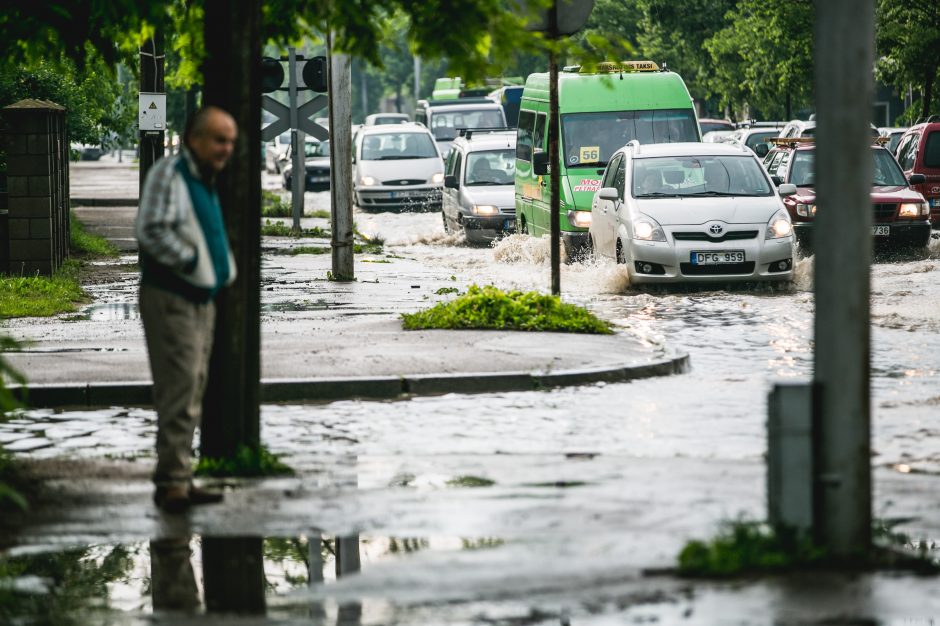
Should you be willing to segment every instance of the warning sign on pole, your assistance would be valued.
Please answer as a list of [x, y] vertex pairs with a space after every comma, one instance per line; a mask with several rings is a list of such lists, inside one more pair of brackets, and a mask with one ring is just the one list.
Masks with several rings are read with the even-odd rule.
[[141, 92], [139, 95], [139, 131], [162, 131], [166, 130], [166, 93], [151, 93]]

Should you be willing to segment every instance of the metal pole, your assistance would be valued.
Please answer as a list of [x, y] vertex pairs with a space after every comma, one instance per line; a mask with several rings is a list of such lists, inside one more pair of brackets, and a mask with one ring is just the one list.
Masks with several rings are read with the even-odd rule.
[[420, 89], [421, 69], [421, 57], [415, 54], [414, 58], [414, 98], [416, 102], [420, 97], [419, 93]]
[[[549, 134], [550, 217], [551, 287], [553, 295], [560, 295], [560, 194], [559, 165], [559, 116], [558, 93], [558, 72], [556, 54], [552, 48], [549, 58], [549, 75], [550, 79], [549, 102]], [[549, 34], [553, 44], [557, 39], [557, 2], [554, 2], [549, 12]]]
[[835, 557], [844, 559], [863, 555], [871, 545], [870, 401], [870, 281], [872, 204], [871, 197], [872, 164], [870, 126], [873, 96], [874, 5], [872, 0], [818, 0], [815, 4], [815, 74], [817, 119], [816, 179], [817, 200], [815, 282], [815, 359], [817, 450], [817, 487], [814, 525], [819, 539]]
[[332, 275], [336, 281], [354, 281], [354, 269], [352, 189], [351, 90], [351, 61], [349, 55], [332, 53], [332, 35], [328, 38], [329, 70], [329, 111], [331, 142], [330, 150], [331, 172], [331, 217]]
[[292, 183], [291, 187], [292, 199], [292, 230], [299, 233], [301, 228], [300, 222], [304, 207], [304, 194], [306, 177], [305, 158], [304, 133], [298, 129], [298, 95], [297, 72], [297, 57], [295, 48], [288, 47], [289, 63], [288, 79], [292, 154]]

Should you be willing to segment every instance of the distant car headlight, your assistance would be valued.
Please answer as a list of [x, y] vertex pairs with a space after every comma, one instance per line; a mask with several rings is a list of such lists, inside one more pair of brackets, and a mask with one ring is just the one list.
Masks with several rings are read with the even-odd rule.
[[581, 211], [573, 210], [567, 212], [568, 221], [574, 226], [580, 228], [589, 228], [592, 223], [592, 215], [590, 211]]
[[912, 203], [902, 203], [899, 208], [899, 217], [912, 218], [929, 215], [929, 205], [925, 202], [916, 202]]
[[808, 204], [798, 203], [796, 206], [796, 210], [797, 214], [803, 217], [814, 217], [816, 213], [816, 204]]
[[766, 239], [784, 238], [791, 235], [793, 231], [793, 227], [788, 214], [785, 210], [781, 209], [774, 214], [768, 223]]
[[374, 177], [365, 175], [360, 178], [360, 184], [363, 186], [373, 186], [377, 184], [377, 182]]
[[443, 183], [444, 178], [444, 174], [442, 172], [440, 173], [436, 173], [431, 177], [430, 182], [432, 184], [439, 184]]
[[496, 206], [490, 205], [474, 205], [472, 208], [472, 212], [477, 215], [486, 216], [490, 216], [499, 214], [499, 210]]
[[664, 233], [660, 225], [653, 220], [645, 217], [633, 221], [633, 239], [653, 241], [666, 241]]

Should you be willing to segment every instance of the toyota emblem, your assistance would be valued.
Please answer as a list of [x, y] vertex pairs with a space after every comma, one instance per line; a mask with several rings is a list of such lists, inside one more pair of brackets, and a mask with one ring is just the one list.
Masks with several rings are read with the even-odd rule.
[[708, 229], [710, 233], [714, 236], [720, 236], [723, 231], [723, 227], [718, 224], [713, 224]]

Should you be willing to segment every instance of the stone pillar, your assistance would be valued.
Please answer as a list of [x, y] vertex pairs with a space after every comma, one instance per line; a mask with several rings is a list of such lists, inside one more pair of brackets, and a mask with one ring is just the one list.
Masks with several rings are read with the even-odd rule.
[[23, 100], [2, 109], [5, 127], [4, 146], [7, 155], [8, 263], [10, 273], [26, 275], [40, 274], [52, 275], [69, 255], [69, 206], [68, 157], [69, 147], [65, 121], [65, 109], [51, 102], [38, 100]]

